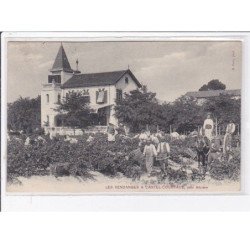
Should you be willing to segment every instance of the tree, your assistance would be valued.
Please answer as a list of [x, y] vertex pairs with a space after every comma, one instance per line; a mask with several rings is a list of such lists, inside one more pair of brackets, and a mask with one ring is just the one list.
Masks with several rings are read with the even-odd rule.
[[183, 96], [181, 96], [181, 97], [174, 101], [171, 106], [171, 119], [169, 122], [170, 125], [172, 125], [173, 129], [180, 133], [190, 132], [197, 129], [198, 126], [202, 124], [204, 118], [203, 116], [202, 107], [198, 105], [195, 99], [191, 97]]
[[160, 106], [157, 101], [155, 93], [148, 91], [146, 86], [144, 86], [140, 89], [134, 90], [129, 93], [125, 93], [125, 97], [121, 100], [117, 100], [115, 108], [116, 116], [119, 121], [129, 126], [133, 132], [137, 132], [141, 130], [146, 128], [147, 125], [152, 126], [156, 126], [157, 122], [156, 118], [160, 108]]
[[8, 103], [8, 110], [7, 119], [8, 129], [15, 130], [13, 131], [18, 131], [22, 130], [26, 133], [30, 133], [34, 131], [35, 129], [40, 128], [41, 118], [41, 97], [39, 96], [36, 98], [23, 98], [21, 97], [17, 100], [12, 103]]
[[215, 79], [208, 82], [208, 83], [203, 85], [199, 90], [200, 91], [216, 90], [224, 90], [226, 89], [226, 85], [221, 82], [217, 79]]
[[91, 125], [92, 117], [91, 113], [92, 111], [89, 106], [89, 98], [81, 93], [83, 92], [78, 92], [70, 91], [59, 105], [57, 109], [55, 110], [59, 112], [59, 113], [56, 118], [62, 121], [62, 125], [65, 126], [76, 128], [85, 128], [90, 125]]
[[229, 95], [220, 95], [220, 96], [209, 98], [209, 100], [203, 104], [203, 107], [204, 113], [210, 112], [213, 114], [214, 118], [217, 118], [217, 122], [218, 126], [222, 126], [224, 129], [226, 126], [230, 121], [231, 120], [235, 123], [240, 123], [241, 119], [241, 99], [234, 99]]
[[240, 123], [241, 99], [234, 99], [228, 95], [221, 95], [217, 97], [212, 97], [206, 100], [202, 105], [198, 105], [197, 100], [191, 97], [183, 96], [171, 103], [163, 103], [161, 106], [157, 101], [156, 94], [148, 91], [145, 86], [140, 90], [136, 90], [132, 91], [124, 97], [121, 101], [117, 101], [117, 105], [115, 108], [117, 118], [122, 122], [130, 126], [132, 132], [138, 132], [146, 128], [146, 125], [149, 125], [150, 130], [154, 131], [157, 125], [161, 130], [168, 132], [170, 131], [170, 124], [172, 129], [180, 133], [190, 132], [194, 130], [197, 130], [198, 126], [202, 126], [208, 112], [212, 112], [213, 119], [217, 117], [217, 123], [221, 128], [222, 132], [230, 120], [232, 120], [236, 123]]
[[203, 121], [202, 108], [199, 106], [194, 98], [183, 96], [172, 103], [163, 103], [161, 106], [158, 102], [156, 98], [156, 94], [148, 91], [145, 85], [142, 89], [138, 90], [131, 91], [129, 94], [125, 94], [125, 96], [121, 101], [117, 101], [117, 105], [115, 108], [116, 116], [119, 120], [125, 124], [129, 125], [132, 132], [138, 132], [146, 128], [147, 124], [151, 131], [155, 131], [157, 126], [160, 129], [167, 132], [170, 132], [170, 124], [175, 131], [182, 133], [192, 131], [198, 127]]

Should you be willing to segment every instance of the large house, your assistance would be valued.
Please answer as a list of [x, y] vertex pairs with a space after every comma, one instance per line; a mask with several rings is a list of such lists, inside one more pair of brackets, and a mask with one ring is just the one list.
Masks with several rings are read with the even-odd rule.
[[[41, 126], [48, 130], [61, 127], [62, 125], [59, 119], [57, 119], [58, 112], [55, 110], [57, 106], [70, 91], [80, 91], [89, 98], [90, 104], [90, 108], [92, 108], [97, 115], [97, 125], [102, 126], [107, 126], [108, 122], [117, 125], [118, 122], [116, 117], [114, 108], [116, 99], [122, 98], [124, 94], [141, 87], [140, 83], [129, 69], [111, 72], [93, 73], [89, 73], [83, 74], [77, 69], [73, 70], [71, 67], [62, 44], [61, 44], [53, 65], [48, 76], [48, 83], [43, 84], [41, 96]], [[78, 69], [78, 62], [77, 59], [76, 64]]]

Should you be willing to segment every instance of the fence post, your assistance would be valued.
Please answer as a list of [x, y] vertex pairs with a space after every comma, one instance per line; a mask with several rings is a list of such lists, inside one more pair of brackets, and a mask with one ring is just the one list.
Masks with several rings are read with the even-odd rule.
[[216, 129], [216, 137], [218, 135], [217, 126], [218, 128], [217, 118], [216, 116], [216, 125], [215, 123], [216, 127], [215, 125]]

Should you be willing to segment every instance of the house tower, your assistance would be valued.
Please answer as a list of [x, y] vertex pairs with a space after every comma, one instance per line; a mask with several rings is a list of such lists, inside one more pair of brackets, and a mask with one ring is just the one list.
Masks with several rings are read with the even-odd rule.
[[42, 106], [41, 114], [41, 126], [44, 127], [48, 126], [49, 127], [57, 127], [56, 114], [57, 113], [55, 110], [58, 105], [61, 101], [62, 97], [62, 91], [61, 86], [76, 73], [81, 73], [78, 71], [74, 71], [71, 67], [69, 62], [62, 44], [61, 44], [52, 67], [48, 76], [48, 82], [43, 85], [41, 96], [41, 108]]

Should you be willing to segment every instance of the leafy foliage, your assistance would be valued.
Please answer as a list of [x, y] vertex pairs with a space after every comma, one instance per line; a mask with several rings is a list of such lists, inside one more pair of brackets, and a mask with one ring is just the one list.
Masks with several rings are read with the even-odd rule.
[[62, 125], [76, 128], [84, 128], [90, 125], [91, 125], [92, 118], [91, 113], [92, 109], [89, 106], [89, 100], [82, 92], [78, 92], [70, 91], [66, 96], [62, 102], [61, 102], [56, 110], [59, 112], [57, 119], [61, 120]]
[[200, 91], [216, 90], [224, 90], [226, 89], [226, 85], [221, 82], [217, 79], [215, 79], [208, 82], [208, 83], [203, 85], [199, 90]]
[[63, 138], [56, 138], [55, 140], [51, 140], [45, 136], [46, 141], [45, 143], [32, 141], [31, 145], [24, 146], [24, 139], [12, 139], [8, 143], [8, 160], [7, 158], [8, 166], [8, 177], [12, 177], [23, 176], [28, 177], [34, 175], [46, 175], [50, 172], [48, 168], [50, 163], [68, 163], [76, 165], [79, 168], [96, 170], [108, 175], [112, 176], [117, 174], [117, 172], [121, 172], [126, 175], [129, 171], [130, 163], [125, 157], [127, 155], [138, 146], [138, 141], [135, 139], [124, 139], [124, 137], [118, 135], [116, 142], [110, 144], [107, 140], [107, 135], [101, 134], [96, 134], [92, 142], [87, 142], [86, 137], [80, 138], [76, 144], [72, 144], [69, 142], [63, 140]]
[[155, 97], [156, 94], [148, 91], [145, 85], [140, 89], [134, 90], [129, 93], [125, 93], [125, 97], [121, 100], [117, 100], [117, 104], [115, 108], [116, 116], [122, 123], [130, 125], [132, 132], [136, 132], [146, 128], [146, 125], [151, 125], [155, 124], [155, 117], [158, 110], [159, 106]]
[[30, 133], [34, 131], [35, 129], [40, 128], [40, 124], [41, 120], [40, 121], [41, 113], [41, 97], [39, 96], [36, 98], [24, 98], [20, 97], [19, 99], [12, 103], [8, 103], [8, 116], [7, 120], [8, 128], [9, 129], [16, 131], [18, 131], [22, 130], [26, 133]]
[[224, 129], [230, 120], [233, 120], [235, 123], [240, 121], [240, 115], [241, 99], [233, 99], [228, 95], [221, 95], [218, 97], [214, 97], [210, 98], [202, 104], [197, 103], [197, 99], [186, 96], [182, 96], [174, 101], [173, 103], [167, 103], [159, 104], [156, 99], [156, 94], [148, 91], [145, 86], [140, 90], [131, 91], [129, 94], [125, 94], [125, 96], [122, 100], [117, 102], [116, 111], [116, 115], [119, 120], [129, 126], [133, 132], [138, 132], [146, 128], [147, 124], [151, 131], [155, 131], [157, 127], [166, 132], [170, 132], [170, 124], [173, 131], [180, 133], [192, 132], [192, 131], [197, 130], [198, 126], [202, 126], [207, 113], [208, 112], [212, 112], [213, 118], [217, 118], [218, 125], [223, 127]]
[[217, 118], [217, 121], [218, 125], [223, 127], [223, 133], [225, 130], [226, 126], [231, 120], [235, 123], [240, 123], [241, 117], [241, 99], [233, 99], [228, 95], [219, 95], [221, 96], [211, 98], [203, 104], [202, 109], [203, 109], [203, 113], [210, 112], [214, 115], [213, 116]]
[[195, 153], [195, 138], [189, 137], [188, 137], [184, 140], [177, 140], [171, 141], [171, 150], [170, 159], [175, 162], [180, 164], [181, 162], [182, 164], [182, 159], [183, 157], [188, 158], [190, 158], [190, 155], [187, 154], [187, 149], [190, 149], [194, 151]]
[[[121, 173], [129, 178], [133, 178], [136, 170], [135, 162], [127, 157], [132, 151], [138, 148], [138, 140], [118, 135], [116, 141], [111, 143], [107, 142], [107, 135], [99, 133], [94, 135], [93, 141], [87, 143], [87, 136], [79, 137], [77, 143], [73, 144], [60, 138], [52, 140], [45, 136], [43, 136], [47, 142], [34, 141], [35, 138], [31, 138], [31, 145], [24, 146], [24, 138], [15, 139], [13, 138], [8, 143], [7, 172], [8, 180], [12, 180], [17, 177], [21, 176], [28, 177], [35, 175], [49, 175], [49, 165], [52, 163], [68, 163], [76, 167], [81, 172], [86, 174], [91, 170], [98, 171], [109, 176], [114, 177]], [[234, 149], [232, 158], [230, 162], [225, 161], [221, 162], [213, 162], [211, 166], [211, 177], [220, 180], [225, 179], [238, 180], [240, 175], [240, 150]], [[183, 158], [192, 161], [190, 157], [186, 152], [187, 148], [194, 150], [194, 138], [188, 137], [184, 140], [176, 140], [170, 142], [171, 151], [170, 160], [178, 165], [189, 164], [187, 161], [183, 162]], [[188, 178], [185, 168], [174, 169], [168, 167], [167, 172], [169, 181], [174, 182], [179, 182], [186, 181]], [[203, 176], [197, 171], [193, 169], [192, 180], [202, 180]], [[146, 168], [142, 167], [139, 171], [144, 172]]]
[[211, 177], [218, 180], [228, 179], [235, 180], [239, 180], [240, 176], [240, 151], [238, 150], [233, 150], [235, 151], [231, 152], [232, 156], [232, 159], [229, 161], [226, 160], [222, 161], [216, 161], [211, 164]]
[[193, 130], [197, 129], [197, 127], [203, 123], [204, 119], [204, 114], [201, 106], [198, 105], [196, 100], [193, 98], [185, 96], [181, 96], [183, 97], [178, 98], [171, 106], [172, 119], [168, 122], [172, 125], [173, 129], [180, 133], [189, 132], [193, 131]]

